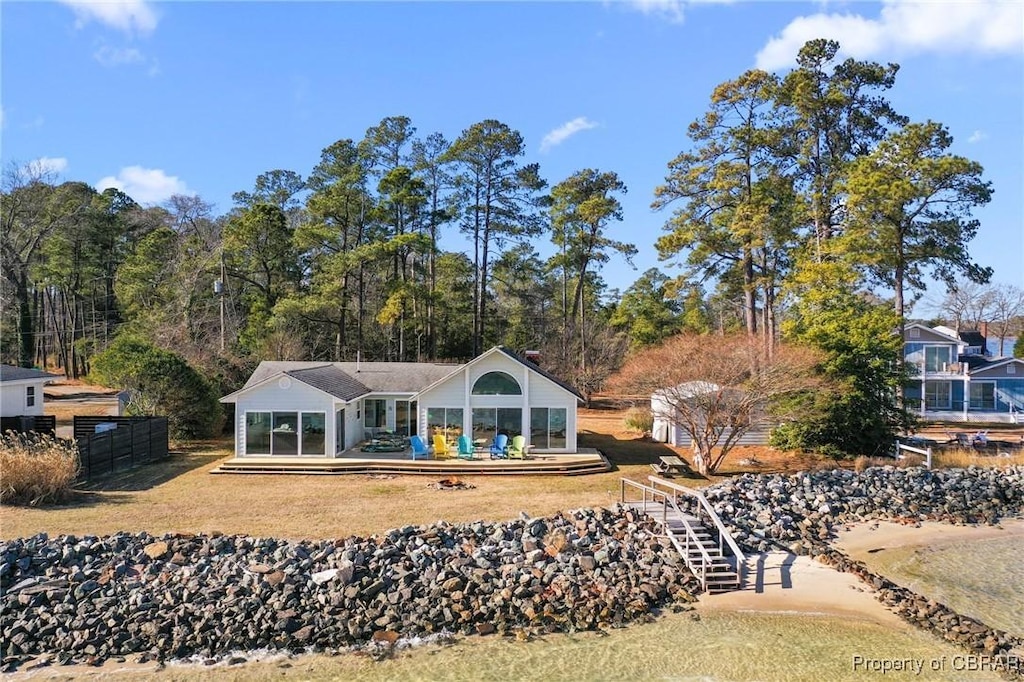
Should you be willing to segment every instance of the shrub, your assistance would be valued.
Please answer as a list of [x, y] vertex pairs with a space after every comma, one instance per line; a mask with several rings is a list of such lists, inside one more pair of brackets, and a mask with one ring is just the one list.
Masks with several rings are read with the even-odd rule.
[[0, 504], [25, 504], [34, 506], [61, 502], [71, 490], [79, 472], [79, 456], [76, 445], [72, 442], [59, 439], [46, 435], [25, 435], [10, 432], [0, 437]]
[[219, 431], [224, 416], [215, 392], [208, 381], [179, 355], [156, 347], [144, 341], [128, 337], [119, 337], [105, 350], [92, 359], [91, 379], [100, 384], [125, 390], [129, 393], [128, 413], [135, 415], [165, 415], [168, 419], [169, 436], [176, 439], [190, 439], [209, 438]]
[[650, 408], [644, 407], [634, 407], [628, 410], [624, 418], [624, 423], [626, 428], [631, 431], [635, 431], [643, 434], [652, 433], [654, 418]]

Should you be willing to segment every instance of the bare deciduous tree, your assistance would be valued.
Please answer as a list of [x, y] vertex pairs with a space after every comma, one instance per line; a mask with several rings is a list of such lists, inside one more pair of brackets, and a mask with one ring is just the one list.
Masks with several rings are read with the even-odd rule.
[[622, 393], [646, 395], [658, 392], [669, 413], [653, 415], [674, 421], [692, 438], [695, 450], [694, 463], [702, 475], [716, 472], [739, 439], [769, 411], [781, 418], [781, 400], [824, 387], [824, 380], [814, 371], [821, 357], [809, 348], [783, 345], [777, 347], [770, 358], [758, 339], [744, 335], [716, 336], [679, 335], [670, 339], [663, 345], [645, 350], [633, 356], [610, 383], [611, 389]]
[[1006, 338], [1022, 331], [1021, 320], [1024, 315], [1024, 289], [1011, 285], [999, 285], [992, 287], [991, 308], [991, 321], [990, 332], [999, 339], [999, 355], [1003, 355], [1003, 349]]

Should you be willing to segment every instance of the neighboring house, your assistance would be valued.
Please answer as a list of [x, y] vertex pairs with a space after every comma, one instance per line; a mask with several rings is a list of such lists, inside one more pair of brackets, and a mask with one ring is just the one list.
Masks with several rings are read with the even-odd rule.
[[44, 400], [43, 391], [44, 384], [61, 377], [34, 369], [5, 365], [0, 365], [0, 417], [37, 416], [43, 415]]
[[502, 347], [495, 347], [466, 364], [378, 362], [261, 362], [243, 388], [220, 400], [235, 405], [235, 456], [335, 456], [384, 431], [405, 435], [419, 434], [429, 443], [437, 432], [451, 439], [465, 433], [489, 443], [497, 433], [524, 435], [535, 451], [576, 452], [576, 408], [583, 399], [573, 388], [522, 357]]
[[1004, 357], [990, 358], [979, 351], [986, 346], [984, 338], [976, 338], [971, 331], [959, 334], [940, 328], [930, 328], [917, 322], [906, 325], [904, 333], [904, 360], [912, 381], [903, 394], [906, 407], [919, 413], [923, 419], [952, 421], [1013, 422], [1024, 421], [1024, 360]]

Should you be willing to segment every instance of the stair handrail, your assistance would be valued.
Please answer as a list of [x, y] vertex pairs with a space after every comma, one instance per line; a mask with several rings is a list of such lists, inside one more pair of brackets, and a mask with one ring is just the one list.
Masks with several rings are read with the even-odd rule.
[[[625, 492], [627, 484], [640, 489], [643, 493], [643, 500], [646, 507], [647, 492], [652, 493], [652, 498], [658, 497], [662, 499], [663, 518], [661, 522], [666, 531], [666, 535], [683, 558], [686, 565], [699, 579], [703, 590], [707, 591], [707, 573], [713, 562], [709, 554], [673, 497], [655, 487], [645, 485], [622, 477], [621, 482], [621, 499], [625, 503]], [[692, 543], [699, 550], [701, 560], [699, 565], [695, 566], [686, 548], [680, 546], [678, 539], [669, 530], [667, 520], [667, 510], [670, 502], [673, 509], [678, 512], [684, 528], [688, 545]]]
[[746, 557], [706, 497], [700, 491], [654, 476], [647, 476], [656, 491], [659, 484], [668, 488], [685, 494], [695, 498], [712, 521], [719, 533], [720, 538], [726, 542], [736, 558], [738, 575], [741, 587], [744, 583], [746, 568]]
[[1024, 410], [1024, 403], [1015, 395], [1001, 388], [996, 387], [995, 392], [996, 396], [1011, 406], [1011, 408], [1015, 407], [1020, 410]]

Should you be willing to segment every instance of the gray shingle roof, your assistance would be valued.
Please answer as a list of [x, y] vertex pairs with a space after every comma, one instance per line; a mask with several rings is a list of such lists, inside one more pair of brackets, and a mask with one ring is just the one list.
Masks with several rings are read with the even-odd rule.
[[368, 387], [333, 365], [323, 365], [308, 368], [291, 370], [284, 373], [302, 382], [343, 400], [348, 401], [370, 392]]
[[451, 364], [399, 362], [338, 362], [332, 363], [301, 361], [262, 361], [243, 387], [248, 388], [264, 381], [275, 375], [317, 368], [332, 367], [366, 388], [368, 392], [391, 393], [414, 393], [459, 369], [463, 365]]
[[45, 379], [53, 379], [60, 378], [59, 376], [42, 371], [30, 368], [25, 368], [7, 365], [0, 365], [0, 381], [15, 381]]
[[349, 362], [340, 362], [335, 365], [367, 386], [374, 392], [387, 393], [416, 393], [464, 366], [456, 364], [417, 363], [407, 362], [363, 362], [359, 363]]

